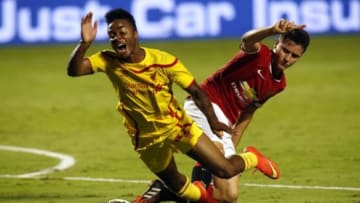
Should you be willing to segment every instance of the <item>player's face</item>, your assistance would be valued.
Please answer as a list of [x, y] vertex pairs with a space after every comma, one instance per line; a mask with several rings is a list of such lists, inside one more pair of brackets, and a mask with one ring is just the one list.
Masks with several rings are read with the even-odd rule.
[[292, 41], [287, 39], [288, 40], [279, 41], [275, 43], [275, 49], [274, 47], [275, 56], [274, 63], [275, 61], [275, 66], [283, 71], [292, 65], [296, 63], [298, 59], [302, 56], [303, 50], [302, 46], [297, 44], [296, 43]]
[[119, 57], [121, 59], [126, 61], [131, 59], [130, 58], [130, 57], [138, 46], [138, 37], [137, 33], [134, 29], [134, 28], [127, 20], [121, 19], [116, 19], [108, 25], [108, 32], [109, 40], [113, 48]]

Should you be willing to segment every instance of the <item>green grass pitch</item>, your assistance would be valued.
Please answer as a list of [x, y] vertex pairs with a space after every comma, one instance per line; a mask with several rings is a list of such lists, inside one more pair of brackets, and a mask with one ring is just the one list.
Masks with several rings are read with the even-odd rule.
[[[5, 178], [5, 174], [13, 175], [33, 172], [56, 165], [58, 161], [52, 158], [25, 153], [0, 150], [0, 202], [9, 203], [66, 203], [70, 202], [83, 203], [105, 203], [108, 199], [119, 198], [131, 200], [147, 188], [147, 183], [111, 182], [70, 180], [66, 178], [77, 177], [135, 180], [150, 180], [154, 177], [137, 157], [122, 126], [122, 117], [115, 111], [116, 97], [110, 83], [104, 74], [97, 74], [88, 77], [72, 78], [66, 76], [66, 64], [74, 45], [56, 45], [52, 46], [32, 46], [0, 47], [0, 145], [6, 145], [46, 150], [71, 155], [76, 159], [76, 164], [68, 169], [29, 179]], [[268, 203], [360, 203], [360, 56], [359, 52], [360, 36], [314, 36], [307, 52], [299, 62], [286, 72], [288, 87], [284, 92], [270, 100], [258, 111], [240, 143], [239, 151], [247, 145], [253, 145], [278, 162], [282, 173], [282, 178], [276, 181], [270, 180], [258, 173], [245, 172], [241, 177], [239, 202]], [[237, 38], [217, 40], [158, 42], [144, 42], [143, 45], [165, 50], [178, 56], [200, 82], [230, 58], [238, 50], [239, 42]], [[193, 161], [179, 153], [176, 157], [180, 169], [189, 176]], [[174, 86], [178, 100], [183, 101], [186, 92]], [[106, 44], [96, 44], [89, 50], [88, 54], [109, 46]], [[295, 187], [258, 187], [251, 184], [290, 186]], [[316, 189], [315, 185], [325, 187]], [[271, 45], [271, 40], [265, 42]]]

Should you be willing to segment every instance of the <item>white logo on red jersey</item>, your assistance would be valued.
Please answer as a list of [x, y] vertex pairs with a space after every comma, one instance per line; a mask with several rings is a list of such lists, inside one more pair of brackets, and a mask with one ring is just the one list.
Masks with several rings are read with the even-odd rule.
[[257, 72], [260, 77], [264, 80], [265, 80], [265, 78], [262, 73], [262, 70], [260, 69], [258, 69]]

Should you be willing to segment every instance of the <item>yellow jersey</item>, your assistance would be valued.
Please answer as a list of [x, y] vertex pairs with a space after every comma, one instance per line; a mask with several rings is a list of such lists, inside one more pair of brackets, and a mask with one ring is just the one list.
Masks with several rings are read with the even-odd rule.
[[152, 144], [159, 143], [172, 133], [178, 134], [184, 126], [188, 126], [192, 124], [192, 119], [187, 115], [182, 107], [175, 98], [172, 89], [172, 84], [175, 83], [184, 89], [189, 87], [195, 80], [193, 76], [181, 62], [181, 61], [169, 53], [155, 49], [142, 47], [145, 51], [145, 57], [140, 63], [128, 63], [120, 62], [112, 50], [103, 50], [89, 57], [92, 68], [94, 72], [104, 72], [111, 81], [120, 101], [117, 108], [125, 117], [125, 124], [136, 148], [146, 147]]

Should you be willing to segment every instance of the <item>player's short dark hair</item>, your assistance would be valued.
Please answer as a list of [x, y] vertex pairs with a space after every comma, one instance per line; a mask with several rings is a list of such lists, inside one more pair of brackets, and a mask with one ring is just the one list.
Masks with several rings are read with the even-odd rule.
[[302, 29], [296, 29], [294, 30], [293, 30], [284, 34], [280, 35], [280, 39], [281, 41], [286, 40], [290, 40], [303, 47], [303, 53], [305, 52], [310, 42], [310, 38], [309, 33]]
[[131, 14], [127, 11], [121, 8], [117, 8], [109, 11], [105, 14], [105, 18], [108, 25], [109, 24], [116, 19], [122, 19], [126, 20], [133, 26], [135, 31], [137, 31], [137, 29], [135, 21], [133, 15]]

